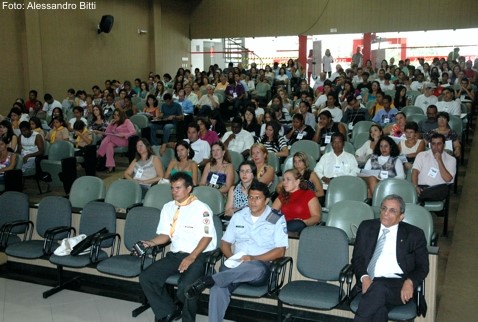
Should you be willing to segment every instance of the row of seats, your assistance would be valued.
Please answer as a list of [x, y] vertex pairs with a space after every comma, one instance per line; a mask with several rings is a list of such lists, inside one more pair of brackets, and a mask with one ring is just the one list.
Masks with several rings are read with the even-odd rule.
[[[15, 218], [0, 215], [8, 222], [1, 222], [1, 234], [2, 246], [8, 256], [30, 259], [43, 258], [57, 266], [58, 284], [43, 294], [44, 299], [62, 290], [77, 278], [66, 281], [63, 277], [63, 267], [75, 268], [94, 267], [102, 273], [125, 277], [134, 277], [154, 262], [157, 256], [163, 254], [164, 248], [156, 248], [142, 256], [133, 256], [119, 253], [119, 245], [122, 237], [125, 248], [131, 253], [137, 240], [152, 239], [160, 217], [160, 209], [148, 207], [138, 207], [131, 209], [126, 219], [123, 236], [116, 233], [116, 213], [114, 207], [107, 203], [92, 201], [83, 208], [78, 231], [79, 234], [93, 235], [102, 228], [106, 228], [108, 233], [96, 237], [92, 242], [93, 246], [87, 254], [76, 256], [58, 256], [51, 253], [58, 247], [58, 241], [77, 233], [71, 226], [71, 206], [68, 199], [55, 196], [46, 197], [39, 203], [36, 223], [28, 221], [28, 196], [17, 192], [8, 192], [0, 197], [4, 201], [13, 202], [19, 206], [23, 205], [22, 214], [23, 218], [19, 220], [20, 212], [15, 213]], [[352, 269], [349, 263], [349, 236], [341, 229], [330, 226], [315, 226], [304, 229], [299, 241], [299, 252], [297, 258], [297, 268], [303, 276], [315, 281], [291, 281], [293, 258], [282, 258], [273, 263], [272, 276], [267, 286], [258, 287], [242, 284], [232, 295], [254, 297], [271, 296], [278, 299], [278, 321], [282, 316], [282, 303], [302, 307], [328, 310], [347, 300], [352, 280]], [[336, 213], [344, 211], [350, 214], [350, 209], [357, 210], [357, 204], [347, 202], [338, 203], [332, 207], [330, 224]], [[417, 314], [413, 303], [402, 307], [390, 311], [391, 318], [400, 316], [407, 307], [407, 318], [412, 318]], [[211, 274], [222, 255], [217, 250], [211, 254], [206, 274]], [[222, 226], [218, 216], [213, 216], [219, 239], [222, 235]], [[168, 279], [167, 283], [173, 286], [178, 284], [179, 274]], [[133, 311], [133, 317], [148, 308], [145, 302], [141, 307]], [[34, 226], [41, 239], [35, 240], [31, 239]], [[410, 213], [415, 213], [414, 205], [406, 205], [411, 208]], [[374, 213], [368, 208], [369, 218]], [[338, 286], [326, 282], [339, 282]], [[304, 300], [303, 294], [311, 295]], [[358, 306], [352, 302], [351, 309]], [[23, 240], [17, 236], [24, 234]], [[343, 290], [347, 283], [347, 291]]]

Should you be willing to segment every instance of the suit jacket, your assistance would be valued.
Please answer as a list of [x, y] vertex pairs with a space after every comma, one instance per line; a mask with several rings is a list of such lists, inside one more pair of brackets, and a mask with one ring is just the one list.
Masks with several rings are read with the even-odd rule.
[[[403, 272], [402, 278], [407, 279], [411, 279], [415, 288], [425, 279], [429, 271], [429, 266], [427, 245], [424, 233], [421, 229], [407, 223], [400, 222], [398, 227], [396, 249], [397, 262]], [[353, 252], [352, 259], [353, 270], [357, 280], [357, 286], [361, 289], [361, 284], [360, 279], [363, 275], [367, 275], [367, 268], [374, 252], [380, 230], [381, 224], [379, 219], [373, 219], [371, 220], [363, 221], [360, 225], [358, 229]]]

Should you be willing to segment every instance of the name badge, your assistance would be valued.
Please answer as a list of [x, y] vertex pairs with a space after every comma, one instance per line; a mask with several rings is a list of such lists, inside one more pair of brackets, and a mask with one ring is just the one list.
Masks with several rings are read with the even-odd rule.
[[384, 118], [384, 124], [386, 124], [390, 123], [390, 118], [386, 117], [388, 118]]
[[337, 165], [337, 163], [334, 167], [334, 172], [337, 173], [342, 171], [342, 167], [341, 165]]
[[428, 176], [432, 178], [436, 178], [436, 177], [438, 173], [438, 169], [436, 168], [432, 168], [434, 167], [430, 168], [429, 173], [428, 171]]
[[388, 177], [388, 171], [382, 170], [380, 172], [380, 178], [383, 179], [387, 179]]
[[297, 140], [302, 140], [304, 136], [304, 132], [301, 132], [297, 134]]
[[445, 143], [445, 149], [451, 151], [453, 151], [453, 145], [452, 140], [446, 140]]
[[144, 171], [142, 168], [140, 168], [135, 172], [134, 179], [141, 179], [142, 176]]
[[349, 122], [348, 124], [348, 128], [349, 130], [353, 130], [354, 124], [353, 126], [353, 122]]
[[212, 175], [209, 182], [214, 185], [218, 183], [217, 182], [219, 178], [220, 177], [216, 174], [212, 174]]
[[331, 141], [331, 135], [326, 135], [325, 138], [325, 144], [329, 144]]
[[233, 92], [235, 93], [232, 94], [233, 98], [237, 98], [237, 93]]

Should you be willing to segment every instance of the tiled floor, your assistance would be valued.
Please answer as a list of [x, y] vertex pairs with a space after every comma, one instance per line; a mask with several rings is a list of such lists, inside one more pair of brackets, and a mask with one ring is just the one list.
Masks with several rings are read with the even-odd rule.
[[[154, 321], [154, 316], [150, 309], [135, 318], [131, 318], [131, 311], [139, 306], [139, 303], [125, 301], [99, 296], [74, 291], [64, 290], [59, 294], [54, 295], [47, 299], [43, 299], [42, 295], [49, 287], [41, 285], [0, 278], [0, 322], [115, 322], [150, 322]], [[208, 322], [206, 316], [197, 316], [197, 322]]]

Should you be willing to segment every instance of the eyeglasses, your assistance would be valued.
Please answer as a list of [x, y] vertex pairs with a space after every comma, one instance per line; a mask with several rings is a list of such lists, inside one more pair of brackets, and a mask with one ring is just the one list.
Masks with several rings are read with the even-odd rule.
[[396, 215], [400, 214], [400, 211], [398, 209], [392, 208], [387, 208], [386, 206], [382, 206], [381, 208], [380, 206], [380, 211], [384, 213], [390, 212], [392, 215]]

